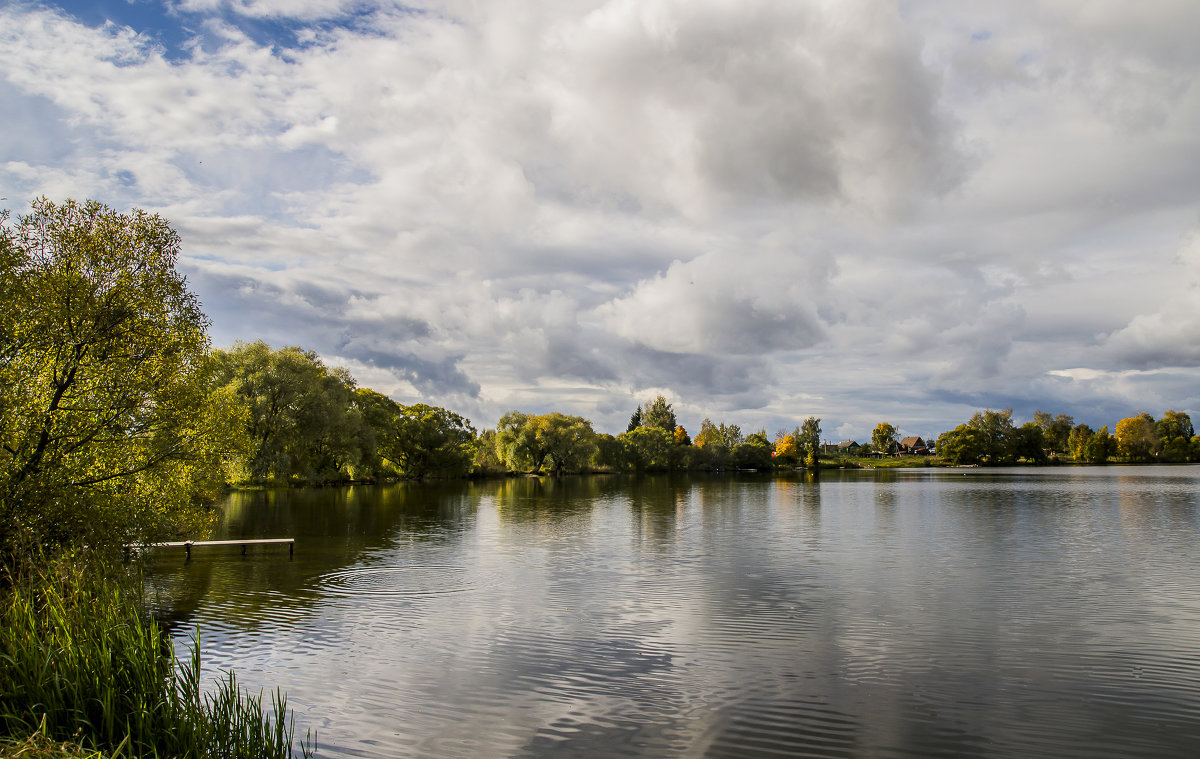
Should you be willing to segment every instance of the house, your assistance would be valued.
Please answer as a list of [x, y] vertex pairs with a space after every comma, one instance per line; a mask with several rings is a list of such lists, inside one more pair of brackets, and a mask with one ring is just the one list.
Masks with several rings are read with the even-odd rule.
[[829, 443], [827, 440], [822, 447], [823, 453], [827, 455], [834, 455], [853, 456], [858, 455], [860, 447], [859, 444], [853, 441], [845, 441], [838, 443]]
[[899, 453], [913, 455], [926, 455], [930, 453], [927, 444], [921, 437], [915, 436], [910, 436], [902, 439], [899, 444]]

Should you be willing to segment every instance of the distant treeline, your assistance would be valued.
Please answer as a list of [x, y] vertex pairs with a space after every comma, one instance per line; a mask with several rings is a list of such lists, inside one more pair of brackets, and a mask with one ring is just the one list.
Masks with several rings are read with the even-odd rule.
[[764, 430], [744, 435], [738, 425], [715, 424], [706, 418], [694, 438], [677, 421], [671, 404], [661, 395], [634, 413], [626, 431], [616, 436], [596, 432], [587, 418], [560, 413], [534, 414], [512, 411], [501, 416], [495, 428], [478, 433], [468, 420], [453, 411], [424, 404], [402, 405], [370, 389], [358, 387], [345, 369], [327, 367], [316, 353], [296, 347], [273, 349], [262, 340], [212, 352], [213, 394], [229, 399], [230, 412], [238, 418], [241, 433], [230, 445], [229, 473], [234, 482], [325, 483], [515, 473], [550, 473], [744, 469], [765, 469], [777, 466], [815, 465], [821, 430], [819, 419], [809, 418], [801, 426], [769, 438]]
[[1033, 420], [1017, 427], [1012, 420], [1012, 410], [1001, 411], [988, 410], [976, 413], [969, 421], [939, 436], [936, 449], [939, 457], [954, 464], [1009, 464], [1021, 461], [1033, 464], [1051, 463], [1066, 458], [1079, 462], [1102, 464], [1114, 459], [1130, 462], [1179, 462], [1200, 461], [1200, 440], [1187, 413], [1169, 410], [1157, 421], [1148, 412], [1120, 420], [1111, 435], [1106, 425], [1096, 430], [1085, 424], [1075, 424], [1072, 417], [1064, 414], [1052, 415], [1045, 412], [1035, 412]]
[[[595, 432], [590, 419], [561, 413], [531, 414], [513, 410], [503, 415], [494, 427], [478, 433], [468, 420], [452, 411], [424, 404], [402, 405], [370, 389], [358, 388], [346, 370], [327, 368], [315, 353], [291, 347], [274, 350], [260, 341], [214, 352], [217, 388], [237, 398], [244, 412], [245, 448], [236, 470], [243, 480], [310, 483], [514, 473], [550, 473], [797, 468], [871, 457], [890, 457], [913, 453], [913, 445], [902, 446], [897, 428], [888, 422], [877, 425], [869, 442], [844, 455], [828, 453], [821, 443], [820, 418], [810, 417], [791, 430], [780, 430], [771, 438], [764, 429], [744, 435], [739, 426], [704, 419], [694, 437], [678, 423], [672, 405], [662, 394], [634, 411], [625, 432], [615, 435]], [[967, 422], [916, 449], [929, 463], [966, 464], [1042, 464], [1069, 461], [1103, 463], [1111, 460], [1180, 462], [1200, 459], [1200, 442], [1186, 413], [1168, 410], [1158, 421], [1146, 413], [1120, 421], [1111, 435], [1106, 426], [1096, 431], [1064, 414], [1035, 413], [1033, 420], [1017, 427], [1009, 410], [983, 410], [973, 415]]]

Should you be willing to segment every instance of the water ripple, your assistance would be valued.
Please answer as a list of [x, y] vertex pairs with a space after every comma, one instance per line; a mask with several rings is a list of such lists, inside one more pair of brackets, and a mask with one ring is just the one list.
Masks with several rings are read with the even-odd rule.
[[466, 574], [463, 567], [423, 565], [419, 566], [398, 566], [364, 567], [328, 573], [320, 577], [316, 584], [323, 596], [330, 598], [379, 598], [402, 599], [443, 596], [465, 592], [473, 588], [466, 580]]

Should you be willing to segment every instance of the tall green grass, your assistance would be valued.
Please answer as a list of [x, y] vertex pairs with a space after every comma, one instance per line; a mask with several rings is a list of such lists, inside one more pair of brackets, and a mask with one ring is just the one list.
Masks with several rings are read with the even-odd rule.
[[[245, 695], [231, 672], [212, 689], [201, 688], [199, 642], [193, 639], [189, 661], [177, 660], [169, 636], [145, 612], [140, 581], [113, 564], [63, 559], [9, 577], [9, 587], [0, 594], [0, 735], [20, 738], [38, 733], [55, 740], [66, 740], [119, 757], [161, 757], [229, 759], [283, 758], [292, 755], [294, 725], [284, 697], [276, 690], [265, 707], [263, 695]], [[296, 747], [303, 756], [312, 755], [307, 740]]]

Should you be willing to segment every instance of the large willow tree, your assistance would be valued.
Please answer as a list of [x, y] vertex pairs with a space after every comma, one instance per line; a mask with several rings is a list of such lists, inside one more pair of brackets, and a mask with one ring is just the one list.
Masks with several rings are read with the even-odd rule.
[[136, 210], [124, 215], [96, 202], [56, 204], [42, 198], [13, 223], [6, 212], [0, 227], [0, 548], [7, 556], [18, 550], [75, 542], [96, 544], [157, 538], [198, 529], [205, 515], [205, 500], [219, 481], [228, 448], [239, 440], [238, 408], [230, 394], [213, 391], [208, 376], [206, 317], [176, 267], [181, 238], [161, 217]]

